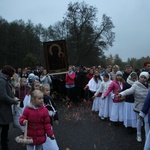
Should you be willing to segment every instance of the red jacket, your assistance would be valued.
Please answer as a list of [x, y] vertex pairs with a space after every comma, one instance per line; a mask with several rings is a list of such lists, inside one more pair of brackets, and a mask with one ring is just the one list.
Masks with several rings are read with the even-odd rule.
[[32, 107], [27, 106], [24, 110], [23, 115], [21, 116], [19, 121], [22, 126], [25, 119], [28, 120], [28, 127], [27, 136], [31, 137], [32, 138], [34, 142], [33, 145], [39, 145], [45, 142], [46, 140], [46, 133], [48, 136], [52, 136], [53, 135], [53, 131], [51, 127], [50, 120], [47, 108], [46, 108], [43, 106], [37, 109], [35, 109]]
[[75, 79], [76, 75], [74, 71], [72, 74], [66, 74], [66, 79], [65, 77], [66, 83], [66, 84], [73, 85], [75, 84]]

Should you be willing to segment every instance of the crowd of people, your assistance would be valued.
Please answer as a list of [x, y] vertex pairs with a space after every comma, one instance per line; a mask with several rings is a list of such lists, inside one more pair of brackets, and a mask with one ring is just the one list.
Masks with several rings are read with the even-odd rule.
[[[14, 111], [17, 107], [21, 108], [19, 113], [20, 115], [16, 122], [19, 128], [24, 132], [23, 126], [28, 122], [29, 129], [28, 136], [33, 137], [34, 144], [27, 146], [27, 150], [31, 150], [35, 148], [38, 150], [46, 150], [46, 141], [55, 139], [52, 126], [54, 120], [57, 125], [58, 123], [58, 112], [55, 104], [53, 100], [54, 97], [67, 103], [66, 107], [71, 108], [78, 105], [83, 102], [90, 101], [92, 104], [91, 111], [98, 115], [103, 120], [110, 120], [113, 125], [119, 126], [120, 124], [125, 126], [130, 134], [136, 131], [136, 137], [138, 142], [142, 142], [142, 136], [141, 127], [144, 126], [145, 132], [145, 144], [144, 149], [146, 150], [150, 149], [150, 133], [149, 129], [150, 121], [150, 113], [148, 116], [148, 111], [150, 107], [150, 98], [149, 94], [150, 84], [150, 62], [145, 62], [142, 69], [134, 69], [134, 67], [130, 65], [126, 65], [124, 71], [120, 70], [119, 65], [113, 65], [115, 66], [107, 65], [105, 69], [100, 66], [85, 67], [81, 65], [77, 66], [70, 65], [66, 74], [50, 75], [42, 65], [38, 65], [33, 70], [29, 67], [23, 69], [19, 67], [15, 70], [12, 66], [6, 65], [2, 67], [0, 74], [0, 115], [4, 117], [0, 117], [1, 137], [1, 144], [2, 150], [9, 150], [7, 143], [8, 137], [9, 123], [13, 121]], [[33, 124], [39, 124], [36, 128], [39, 133], [38, 137], [42, 136], [40, 140], [35, 137], [33, 126]], [[37, 116], [40, 117], [36, 123], [37, 119], [30, 119], [32, 118], [36, 118], [37, 112], [41, 112]], [[44, 114], [47, 119], [43, 119], [41, 114]], [[45, 124], [43, 129], [40, 124], [44, 122]], [[59, 149], [56, 141], [55, 143], [55, 148]]]
[[[56, 106], [50, 94], [51, 88], [50, 90], [51, 78], [47, 76], [45, 80], [45, 72], [44, 68], [40, 75], [40, 71], [34, 70], [34, 72], [30, 72], [26, 73], [24, 68], [23, 72], [16, 72], [14, 68], [10, 65], [6, 65], [2, 67], [0, 74], [0, 90], [1, 88], [0, 97], [0, 114], [1, 142], [1, 150], [9, 150], [8, 142], [8, 138], [9, 124], [13, 121], [14, 125], [22, 131], [22, 136], [20, 137], [26, 136], [32, 139], [32, 143], [26, 143], [27, 150], [49, 150], [49, 147], [54, 148], [52, 149], [58, 150], [59, 148], [56, 141], [52, 125], [53, 125], [53, 119], [57, 125], [58, 123], [58, 114]], [[15, 140], [18, 142], [20, 140]]]

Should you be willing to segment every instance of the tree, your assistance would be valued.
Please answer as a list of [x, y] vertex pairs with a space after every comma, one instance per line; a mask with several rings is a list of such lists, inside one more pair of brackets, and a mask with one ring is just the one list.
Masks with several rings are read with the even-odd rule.
[[41, 42], [42, 42], [50, 40], [48, 36], [49, 36], [48, 29], [44, 28], [40, 22], [38, 25], [35, 25], [34, 30], [35, 36], [36, 34]]
[[137, 68], [142, 70], [144, 63], [145, 62], [149, 61], [148, 62], [150, 61], [150, 57], [148, 56], [146, 57], [141, 57], [140, 59], [132, 58], [128, 59], [127, 62], [127, 63], [132, 65], [133, 67], [137, 69]]
[[114, 59], [111, 53], [109, 56], [109, 57], [106, 58], [106, 64], [105, 62], [106, 66], [109, 65], [113, 65], [114, 63]]
[[85, 2], [79, 3], [77, 2], [73, 4], [71, 2], [68, 6], [68, 9], [66, 13], [66, 17], [64, 17], [64, 20], [67, 31], [66, 33], [70, 33], [68, 34], [67, 35], [67, 43], [69, 59], [72, 64], [82, 64], [87, 65], [91, 64], [91, 60], [92, 61], [96, 64], [98, 64], [100, 60], [99, 61], [99, 56], [104, 55], [103, 51], [108, 49], [108, 47], [113, 45], [114, 37], [115, 39], [115, 33], [111, 31], [114, 27], [114, 26], [110, 18], [105, 15], [103, 15], [102, 19], [102, 23], [99, 25], [95, 25], [93, 24], [97, 21], [96, 17], [97, 9], [92, 6], [85, 4]]
[[125, 68], [124, 65], [124, 64], [118, 54], [117, 53], [114, 57], [114, 65], [119, 65], [120, 69], [121, 70]]
[[[32, 53], [37, 59], [36, 59], [38, 63], [44, 62], [44, 55], [42, 43], [43, 41], [62, 40], [66, 39], [68, 55], [69, 57], [69, 63], [76, 65], [80, 64], [88, 66], [93, 65], [98, 65], [104, 62], [104, 50], [106, 50], [113, 45], [115, 34], [112, 30], [113, 30], [114, 26], [112, 22], [110, 17], [109, 17], [104, 14], [102, 17], [102, 22], [97, 24], [96, 12], [97, 14], [97, 8], [88, 5], [84, 2], [77, 2], [75, 3], [70, 3], [64, 17], [62, 21], [58, 21], [54, 26], [50, 25], [47, 29], [43, 28], [42, 24], [35, 25], [29, 20], [26, 24], [21, 20], [12, 22], [9, 24], [4, 20], [0, 18], [0, 24], [1, 32], [4, 32], [0, 36], [1, 41], [3, 41], [2, 45], [0, 45], [0, 50], [4, 50], [4, 57], [2, 57], [2, 62], [8, 63], [13, 65], [17, 67], [18, 64], [22, 66], [23, 64], [22, 60], [28, 53]], [[2, 39], [3, 35], [5, 40]]]
[[10, 23], [1, 18], [0, 19], [0, 49], [1, 53], [0, 60], [0, 64], [1, 66], [5, 64], [10, 64], [15, 67], [22, 66], [24, 66], [23, 59], [28, 53], [32, 53], [37, 59], [36, 60], [41, 63], [44, 62], [44, 53], [42, 44], [38, 36], [40, 35], [37, 32], [36, 34], [36, 29], [33, 24], [30, 20], [26, 23], [25, 24], [23, 20], [16, 20]]
[[23, 62], [24, 63], [23, 67], [28, 67], [26, 66], [35, 67], [36, 63], [37, 63], [37, 59], [35, 55], [31, 53], [26, 53], [28, 54], [24, 57]]
[[67, 12], [66, 12], [62, 22], [57, 22], [54, 26], [50, 26], [48, 30], [49, 35], [49, 39], [58, 40], [66, 39], [67, 43], [67, 47], [69, 59], [69, 63], [72, 64], [79, 65], [77, 64], [87, 65], [94, 64], [94, 65], [102, 63], [100, 57], [104, 55], [103, 51], [108, 49], [109, 47], [113, 45], [114, 37], [115, 39], [115, 33], [111, 31], [114, 27], [114, 26], [109, 16], [103, 15], [101, 24], [95, 25], [97, 21], [96, 15], [97, 11], [97, 8], [88, 5], [84, 2], [78, 3], [80, 2], [75, 2], [77, 3], [70, 3], [68, 6]]
[[0, 53], [1, 51], [0, 60], [0, 65], [3, 66], [3, 65], [8, 63], [7, 56], [9, 55], [7, 50], [8, 48], [8, 31], [9, 25], [7, 21], [1, 17], [0, 18]]

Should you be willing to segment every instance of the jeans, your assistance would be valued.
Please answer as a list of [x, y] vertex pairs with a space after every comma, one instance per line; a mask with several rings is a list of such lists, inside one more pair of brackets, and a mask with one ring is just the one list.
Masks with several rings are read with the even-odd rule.
[[144, 149], [145, 150], [150, 150], [150, 131], [149, 131], [145, 142]]

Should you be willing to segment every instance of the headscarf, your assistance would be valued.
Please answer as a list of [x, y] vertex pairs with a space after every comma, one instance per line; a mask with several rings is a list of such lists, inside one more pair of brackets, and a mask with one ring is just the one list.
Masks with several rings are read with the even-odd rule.
[[[133, 85], [134, 82], [138, 80], [138, 77], [136, 72], [131, 72], [127, 79], [127, 83], [131, 85]], [[132, 76], [135, 76], [136, 78], [136, 80], [134, 81], [132, 81]]]

